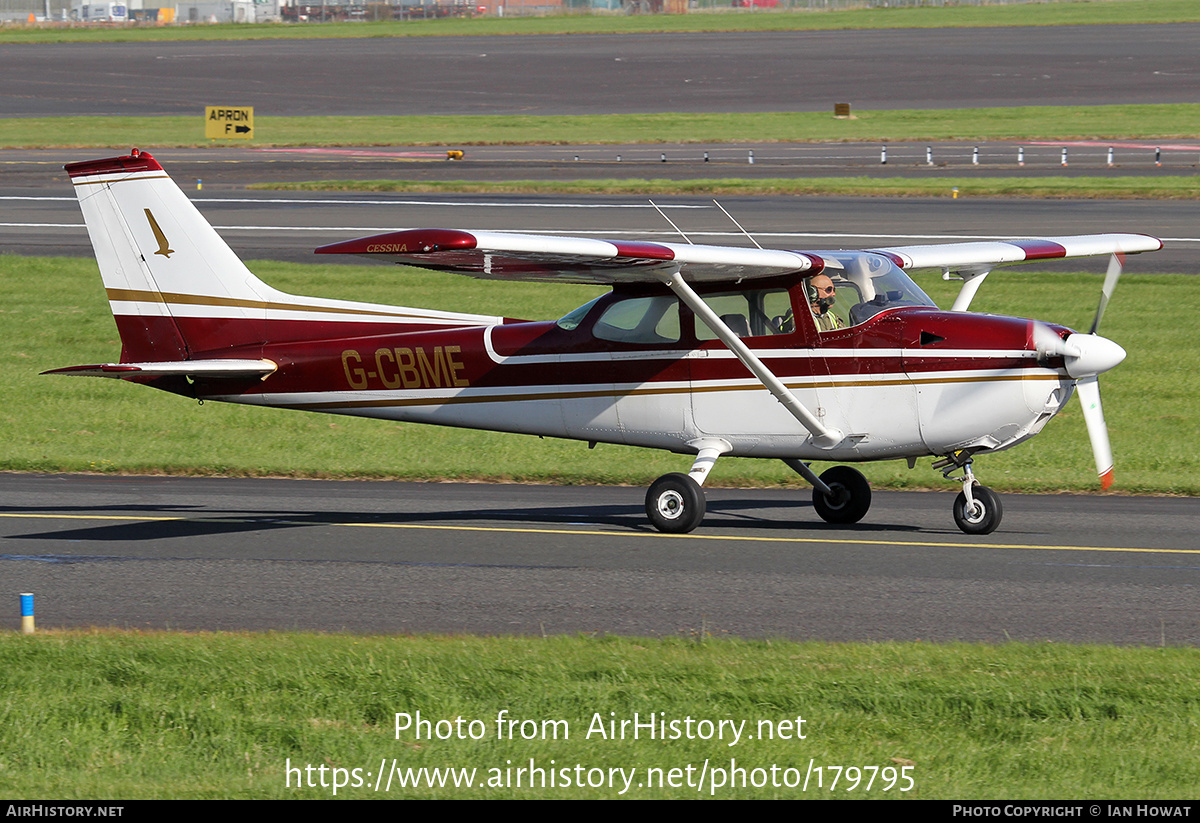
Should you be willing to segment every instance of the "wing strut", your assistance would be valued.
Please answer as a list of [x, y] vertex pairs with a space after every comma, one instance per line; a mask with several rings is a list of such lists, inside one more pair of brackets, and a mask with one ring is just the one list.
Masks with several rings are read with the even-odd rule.
[[950, 311], [961, 312], [967, 311], [975, 295], [990, 272], [991, 268], [983, 268], [979, 269], [967, 269], [952, 271], [948, 269], [943, 271], [943, 280], [961, 279], [963, 284]]
[[678, 272], [663, 271], [656, 273], [660, 280], [675, 293], [752, 373], [762, 384], [812, 435], [812, 444], [823, 449], [832, 449], [845, 439], [841, 431], [824, 426], [765, 365], [697, 294], [684, 280]]

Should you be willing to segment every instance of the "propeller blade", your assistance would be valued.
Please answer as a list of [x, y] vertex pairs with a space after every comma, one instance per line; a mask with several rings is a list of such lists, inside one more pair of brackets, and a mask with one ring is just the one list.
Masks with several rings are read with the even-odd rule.
[[1055, 356], [1063, 356], [1066, 352], [1066, 345], [1063, 339], [1046, 324], [1035, 319], [1032, 323], [1032, 341], [1040, 360]]
[[1118, 252], [1111, 256], [1096, 315], [1089, 333], [1095, 335], [1109, 301], [1111, 298], [1122, 272], [1125, 257], [1123, 253]]
[[1106, 490], [1113, 485], [1113, 458], [1107, 429], [1103, 413], [1097, 376], [1094, 375], [1078, 379], [1076, 385], [1084, 416], [1102, 489]]

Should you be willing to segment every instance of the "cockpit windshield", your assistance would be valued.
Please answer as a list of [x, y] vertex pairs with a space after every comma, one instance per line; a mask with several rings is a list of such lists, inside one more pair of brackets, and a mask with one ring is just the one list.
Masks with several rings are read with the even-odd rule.
[[[822, 273], [806, 279], [805, 288], [815, 322], [822, 332], [861, 324], [885, 310], [903, 306], [937, 307], [933, 301], [891, 260], [883, 255], [859, 252], [821, 252], [820, 256], [827, 262]], [[832, 284], [833, 294], [828, 293]]]

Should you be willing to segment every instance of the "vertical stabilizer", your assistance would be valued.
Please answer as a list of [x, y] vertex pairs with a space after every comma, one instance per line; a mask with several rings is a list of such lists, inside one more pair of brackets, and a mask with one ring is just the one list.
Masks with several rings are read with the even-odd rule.
[[129, 156], [67, 164], [66, 169], [74, 184], [122, 342], [121, 363], [156, 363], [213, 358], [258, 358], [252, 348], [266, 344], [503, 323], [503, 317], [438, 311], [371, 303], [289, 295], [268, 286], [250, 272], [152, 156], [134, 149]]
[[65, 167], [74, 184], [122, 342], [122, 362], [186, 360], [198, 351], [211, 351], [263, 341], [264, 304], [282, 295], [253, 276], [151, 155], [134, 149], [129, 156], [69, 164]]

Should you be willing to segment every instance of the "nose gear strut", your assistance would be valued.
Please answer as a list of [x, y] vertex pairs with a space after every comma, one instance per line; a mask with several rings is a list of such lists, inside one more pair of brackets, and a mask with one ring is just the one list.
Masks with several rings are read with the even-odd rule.
[[972, 470], [972, 454], [968, 449], [951, 454], [933, 463], [933, 468], [941, 470], [945, 478], [953, 480], [961, 479], [950, 476], [957, 470], [962, 470], [962, 490], [955, 500], [953, 513], [956, 524], [965, 534], [989, 534], [999, 526], [1003, 515], [1003, 510], [999, 497], [990, 489], [979, 484]]

